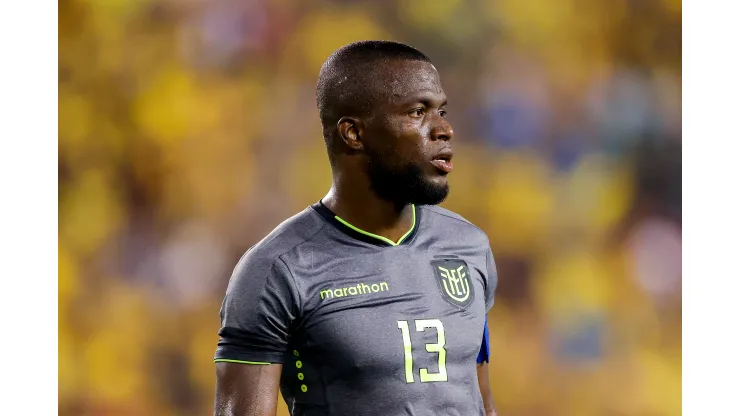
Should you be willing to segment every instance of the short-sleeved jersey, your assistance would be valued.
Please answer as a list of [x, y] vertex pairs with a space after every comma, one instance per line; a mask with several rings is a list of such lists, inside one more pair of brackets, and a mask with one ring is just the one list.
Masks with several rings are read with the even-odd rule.
[[413, 206], [413, 228], [398, 243], [363, 231], [336, 216], [319, 202], [283, 223], [242, 257], [232, 275], [221, 310], [222, 327], [215, 360], [252, 364], [283, 363], [280, 390], [293, 416], [336, 415], [485, 415], [477, 379], [476, 362], [481, 350], [487, 312], [493, 305], [497, 279], [495, 265], [486, 234], [458, 215], [437, 206]]

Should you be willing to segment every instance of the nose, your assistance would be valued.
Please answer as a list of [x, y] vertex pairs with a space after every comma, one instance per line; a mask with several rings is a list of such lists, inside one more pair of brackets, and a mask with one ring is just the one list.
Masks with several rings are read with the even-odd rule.
[[437, 140], [443, 140], [448, 141], [452, 139], [454, 135], [453, 129], [449, 122], [443, 117], [441, 115], [437, 115], [434, 127], [432, 131], [432, 139], [436, 141]]

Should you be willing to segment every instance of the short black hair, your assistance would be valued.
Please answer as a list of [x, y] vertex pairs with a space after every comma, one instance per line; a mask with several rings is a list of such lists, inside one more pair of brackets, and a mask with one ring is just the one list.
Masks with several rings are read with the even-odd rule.
[[367, 114], [371, 109], [373, 102], [384, 89], [383, 85], [379, 83], [378, 71], [382, 66], [381, 64], [396, 60], [406, 60], [430, 62], [429, 58], [417, 49], [399, 42], [376, 40], [368, 40], [355, 42], [342, 47], [330, 55], [324, 63], [320, 71], [317, 86], [317, 104], [322, 125], [324, 138], [329, 147], [333, 129], [340, 118], [344, 116]]

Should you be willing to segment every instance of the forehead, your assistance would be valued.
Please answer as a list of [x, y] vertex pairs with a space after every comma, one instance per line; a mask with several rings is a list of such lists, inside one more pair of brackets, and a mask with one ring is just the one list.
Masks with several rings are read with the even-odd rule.
[[422, 61], [394, 61], [387, 64], [381, 74], [380, 80], [385, 98], [389, 104], [401, 104], [409, 100], [413, 100], [423, 95], [430, 99], [445, 99], [438, 72], [432, 64]]

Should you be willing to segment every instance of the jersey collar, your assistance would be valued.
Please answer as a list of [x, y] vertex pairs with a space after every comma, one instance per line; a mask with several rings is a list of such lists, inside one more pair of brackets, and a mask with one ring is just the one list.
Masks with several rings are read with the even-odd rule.
[[370, 233], [352, 225], [343, 219], [335, 215], [329, 208], [324, 205], [321, 200], [311, 206], [314, 210], [335, 227], [352, 238], [375, 245], [382, 246], [395, 246], [408, 244], [413, 238], [417, 232], [419, 227], [421, 212], [418, 206], [412, 204], [413, 220], [412, 227], [396, 242], [384, 237]]

